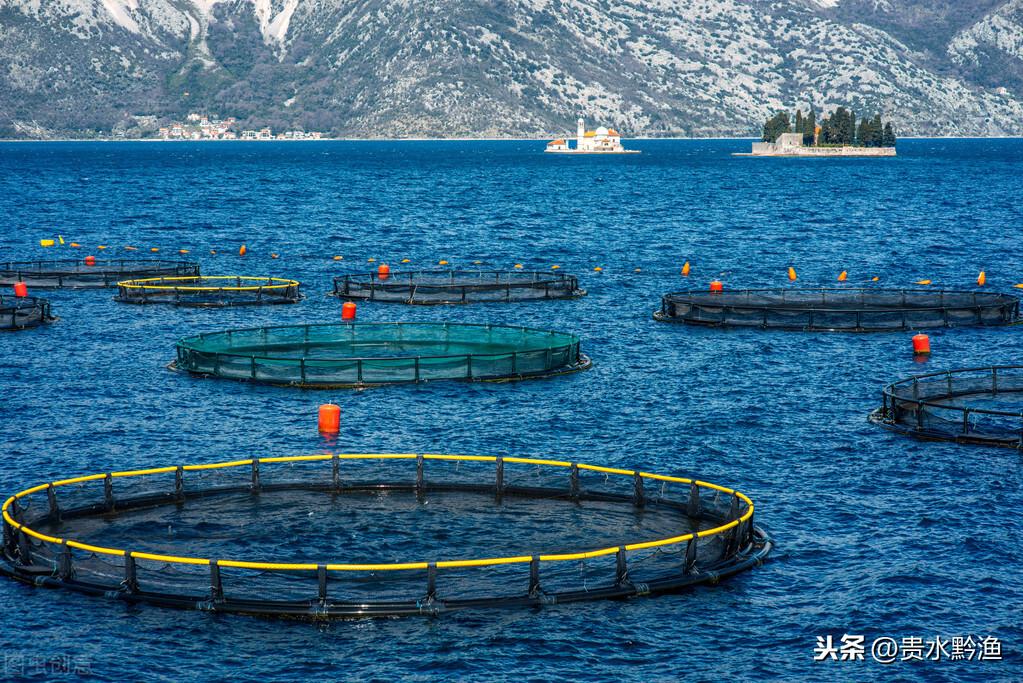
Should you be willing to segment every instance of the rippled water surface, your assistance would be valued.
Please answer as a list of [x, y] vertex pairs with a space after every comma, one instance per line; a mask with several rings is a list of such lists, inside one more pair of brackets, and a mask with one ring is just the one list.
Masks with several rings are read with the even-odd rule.
[[[7, 492], [65, 476], [135, 467], [318, 452], [442, 452], [542, 456], [696, 477], [738, 488], [756, 501], [758, 522], [778, 541], [768, 564], [720, 584], [656, 598], [552, 607], [538, 611], [468, 612], [436, 618], [308, 624], [139, 607], [0, 581], [4, 678], [15, 678], [43, 660], [84, 664], [101, 680], [473, 679], [732, 680], [1014, 680], [1023, 672], [1023, 570], [1019, 569], [1023, 464], [1017, 451], [910, 441], [867, 424], [884, 382], [923, 370], [1020, 361], [1020, 328], [933, 330], [933, 356], [924, 366], [914, 362], [908, 333], [852, 335], [698, 329], [653, 322], [660, 294], [720, 278], [728, 286], [788, 286], [786, 268], [795, 266], [801, 284], [830, 284], [845, 269], [850, 282], [902, 286], [926, 278], [946, 287], [971, 288], [982, 269], [992, 290], [1022, 282], [1023, 141], [901, 141], [898, 159], [785, 160], [732, 158], [748, 141], [635, 141], [644, 154], [619, 158], [543, 156], [541, 144], [523, 142], [219, 144], [0, 144], [0, 260], [112, 254], [175, 256], [186, 248], [208, 274], [274, 275], [300, 279], [309, 298], [297, 305], [223, 311], [118, 305], [109, 290], [52, 292], [57, 324], [0, 337], [0, 488]], [[595, 367], [578, 375], [508, 384], [437, 383], [353, 392], [313, 392], [183, 376], [166, 371], [175, 340], [189, 334], [233, 327], [338, 320], [340, 303], [325, 296], [335, 275], [374, 268], [371, 258], [393, 266], [463, 266], [552, 268], [578, 275], [589, 295], [580, 300], [453, 307], [359, 306], [359, 319], [506, 323], [577, 332]], [[817, 635], [878, 637], [997, 636], [1004, 643], [1004, 662], [813, 663]], [[342, 405], [342, 435], [332, 444], [315, 433], [316, 406], [329, 398]], [[474, 552], [487, 552], [480, 511], [449, 522], [473, 526]], [[58, 234], [82, 248], [41, 249], [38, 240]]]

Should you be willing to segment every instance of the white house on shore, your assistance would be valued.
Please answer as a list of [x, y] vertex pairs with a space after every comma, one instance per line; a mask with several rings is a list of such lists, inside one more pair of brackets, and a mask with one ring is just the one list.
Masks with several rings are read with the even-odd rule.
[[627, 150], [622, 146], [620, 136], [617, 131], [602, 126], [592, 130], [586, 130], [584, 119], [579, 117], [577, 124], [576, 146], [572, 149], [567, 138], [559, 138], [548, 143], [544, 152], [553, 153], [606, 154], [615, 154], [638, 153], [638, 150]]

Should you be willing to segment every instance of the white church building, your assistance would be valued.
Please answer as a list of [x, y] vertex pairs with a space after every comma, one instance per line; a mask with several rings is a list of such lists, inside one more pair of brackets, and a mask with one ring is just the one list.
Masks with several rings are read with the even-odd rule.
[[617, 131], [602, 126], [592, 130], [586, 130], [584, 119], [580, 117], [577, 122], [577, 128], [576, 143], [574, 148], [570, 146], [568, 138], [556, 139], [547, 144], [545, 152], [554, 153], [576, 153], [591, 154], [608, 153], [612, 154], [639, 153], [635, 150], [627, 150], [622, 146], [620, 136]]

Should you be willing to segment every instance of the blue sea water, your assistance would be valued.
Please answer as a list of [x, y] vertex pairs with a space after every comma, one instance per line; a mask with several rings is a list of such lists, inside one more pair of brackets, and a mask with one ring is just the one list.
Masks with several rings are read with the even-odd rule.
[[[608, 158], [544, 156], [533, 142], [83, 143], [0, 143], [0, 260], [105, 255], [172, 256], [188, 248], [207, 274], [279, 275], [301, 279], [309, 298], [299, 305], [222, 311], [117, 305], [108, 290], [51, 292], [57, 324], [0, 337], [0, 488], [5, 495], [32, 484], [78, 474], [146, 466], [323, 451], [440, 452], [546, 456], [702, 478], [748, 492], [777, 547], [768, 564], [719, 584], [669, 596], [515, 611], [457, 613], [436, 618], [308, 623], [159, 610], [0, 581], [0, 678], [13, 680], [48, 666], [46, 678], [111, 680], [478, 680], [1018, 680], [1023, 677], [1022, 460], [1016, 451], [912, 441], [867, 424], [883, 383], [919, 371], [1019, 361], [1023, 340], [1019, 328], [933, 330], [933, 358], [915, 364], [906, 333], [857, 335], [699, 329], [653, 322], [661, 293], [721, 279], [729, 286], [787, 286], [786, 268], [794, 266], [801, 284], [831, 284], [843, 269], [850, 280], [902, 287], [924, 277], [949, 288], [971, 287], [982, 269], [992, 290], [1023, 282], [1023, 140], [905, 140], [896, 159], [791, 160], [734, 158], [746, 141], [635, 141], [641, 155]], [[573, 376], [506, 384], [437, 383], [353, 392], [317, 392], [186, 377], [166, 371], [175, 340], [189, 333], [263, 324], [338, 320], [339, 302], [325, 296], [334, 275], [371, 269], [370, 257], [393, 265], [511, 266], [578, 273], [589, 296], [575, 301], [457, 307], [360, 306], [360, 320], [442, 320], [520, 324], [576, 332], [595, 367]], [[818, 635], [879, 637], [996, 636], [1003, 643], [1004, 661], [984, 662], [813, 662]], [[315, 430], [316, 406], [328, 398], [344, 408], [340, 443], [327, 445]], [[58, 234], [82, 248], [42, 249], [37, 240]], [[63, 664], [89, 669], [85, 675], [57, 671]], [[688, 259], [693, 275], [678, 275]]]

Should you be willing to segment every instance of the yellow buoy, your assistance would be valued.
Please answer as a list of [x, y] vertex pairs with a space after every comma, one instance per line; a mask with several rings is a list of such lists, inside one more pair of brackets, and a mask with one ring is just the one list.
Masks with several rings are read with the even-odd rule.
[[104, 250], [108, 247], [105, 245], [99, 245], [98, 244], [97, 249], [102, 250]]
[[159, 252], [159, 248], [153, 247], [149, 250], [154, 253]]
[[65, 244], [65, 241], [63, 237], [59, 235], [58, 234], [58, 239], [60, 244], [63, 245]]
[[602, 267], [598, 266], [597, 266], [593, 268], [595, 272], [602, 272]]
[[440, 266], [441, 265], [447, 265], [450, 263], [446, 260], [443, 259], [438, 262]]
[[551, 269], [555, 270], [560, 268], [560, 266], [556, 264], [551, 266]]
[[371, 257], [367, 259], [367, 262], [371, 263], [376, 261], [376, 259]]
[[1013, 285], [1013, 287], [1023, 289], [1023, 283], [1021, 283]]
[[984, 286], [986, 283], [986, 275], [985, 271], [980, 271], [977, 280], [977, 286]]
[[642, 270], [641, 268], [638, 268], [634, 269], [635, 274], [636, 273], [638, 273], [642, 272]]
[[55, 245], [55, 240], [51, 239], [40, 239], [39, 241], [41, 247], [51, 247]]
[[932, 280], [928, 279], [925, 279], [917, 281], [916, 280], [915, 284], [920, 285], [928, 285], [932, 284]]
[[343, 259], [343, 257], [339, 255], [332, 256], [334, 261], [339, 261]]
[[520, 263], [516, 263], [514, 266], [515, 269], [522, 269], [523, 267], [524, 266]]
[[401, 260], [401, 263], [409, 263], [411, 260], [407, 258], [405, 258]]
[[190, 250], [186, 249], [180, 249], [179, 248], [178, 253], [183, 254], [188, 254]]
[[788, 278], [790, 281], [794, 281], [797, 279], [797, 275], [795, 270], [793, 267], [789, 267], [788, 270]]
[[872, 282], [876, 282], [879, 281], [880, 278], [878, 276], [874, 276], [871, 280]]
[[688, 277], [691, 269], [689, 261], [686, 261], [683, 266], [681, 272], [682, 275]]
[[847, 271], [842, 271], [839, 275], [837, 279], [839, 282], [843, 282], [847, 280]]
[[474, 263], [472, 264], [477, 265], [481, 265], [483, 262], [479, 260], [476, 260], [472, 262]]

